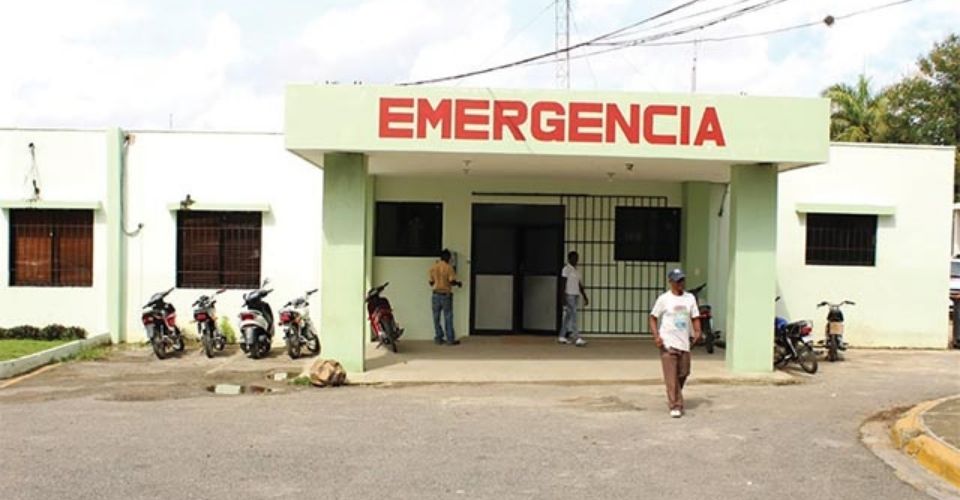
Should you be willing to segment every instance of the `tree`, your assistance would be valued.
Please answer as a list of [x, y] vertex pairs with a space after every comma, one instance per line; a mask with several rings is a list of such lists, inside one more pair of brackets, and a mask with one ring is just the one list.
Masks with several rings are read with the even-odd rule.
[[[887, 139], [891, 142], [942, 145], [960, 145], [960, 35], [954, 34], [934, 46], [929, 54], [919, 59], [917, 73], [892, 86], [885, 92], [888, 105], [886, 120], [889, 126]], [[960, 152], [957, 153], [955, 165], [960, 169]]]
[[822, 95], [831, 99], [831, 124], [830, 131], [832, 140], [846, 142], [880, 142], [886, 135], [886, 127], [884, 119], [886, 112], [886, 100], [884, 94], [874, 94], [870, 87], [870, 79], [861, 73], [854, 87], [844, 83], [835, 84], [823, 91]]

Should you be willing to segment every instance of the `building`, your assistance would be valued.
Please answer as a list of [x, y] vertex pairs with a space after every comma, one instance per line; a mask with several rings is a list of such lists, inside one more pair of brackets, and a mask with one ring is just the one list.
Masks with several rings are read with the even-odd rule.
[[[293, 86], [288, 89], [286, 134], [24, 130], [0, 130], [0, 262], [0, 303], [7, 304], [0, 326], [60, 322], [112, 333], [116, 341], [142, 340], [138, 309], [150, 294], [176, 285], [172, 300], [183, 312], [198, 294], [225, 285], [232, 288], [219, 302], [221, 313], [235, 319], [241, 292], [269, 276], [277, 305], [317, 285], [322, 289], [314, 305], [326, 353], [354, 370], [364, 369], [366, 322], [361, 299], [367, 286], [389, 281], [388, 294], [411, 340], [432, 338], [426, 272], [441, 247], [452, 249], [465, 284], [454, 303], [458, 335], [553, 332], [557, 325], [556, 276], [567, 250], [578, 250], [592, 304], [581, 316], [583, 329], [593, 335], [643, 335], [652, 299], [665, 288], [665, 271], [683, 264], [691, 285], [708, 282], [705, 298], [715, 305], [716, 323], [728, 336], [727, 365], [739, 372], [770, 370], [773, 314], [823, 321], [816, 302], [848, 298], [859, 303], [849, 314], [848, 340], [855, 345], [946, 348], [953, 167], [953, 148], [828, 144], [828, 106], [825, 100], [669, 94], [600, 93], [351, 86]], [[860, 240], [834, 240], [855, 233]]]

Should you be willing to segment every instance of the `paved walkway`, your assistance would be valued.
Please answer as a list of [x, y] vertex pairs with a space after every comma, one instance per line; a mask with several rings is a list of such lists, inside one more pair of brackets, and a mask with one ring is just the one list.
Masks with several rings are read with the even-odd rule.
[[[431, 341], [401, 341], [398, 355], [383, 349], [368, 348], [367, 372], [350, 374], [349, 381], [355, 384], [405, 383], [547, 383], [552, 382], [575, 383], [661, 383], [662, 373], [658, 352], [651, 340], [625, 339], [591, 339], [588, 346], [582, 348], [557, 344], [553, 336], [507, 336], [485, 337], [465, 337], [459, 346], [436, 345]], [[800, 369], [751, 375], [733, 374], [725, 366], [725, 350], [719, 348], [711, 356], [701, 347], [693, 351], [691, 383], [790, 383], [798, 380], [792, 374], [801, 375]]]
[[960, 455], [960, 396], [947, 400], [926, 411], [922, 418], [924, 423], [933, 435], [950, 446]]

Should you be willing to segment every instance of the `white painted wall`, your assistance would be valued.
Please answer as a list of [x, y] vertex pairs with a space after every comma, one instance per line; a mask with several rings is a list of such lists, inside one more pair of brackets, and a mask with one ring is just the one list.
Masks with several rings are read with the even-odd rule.
[[[845, 311], [847, 327], [846, 340], [856, 346], [946, 348], [948, 335], [948, 299], [953, 197], [953, 148], [906, 146], [833, 144], [829, 164], [782, 173], [780, 177], [778, 219], [778, 291], [783, 297], [777, 313], [792, 319], [813, 319], [820, 338], [827, 311], [814, 307], [822, 300], [854, 300], [858, 305]], [[805, 266], [805, 216], [795, 211], [798, 203], [860, 204], [895, 206], [895, 216], [881, 216], [878, 221], [876, 267]]]
[[[127, 230], [133, 230], [139, 222], [145, 225], [138, 236], [128, 238], [128, 341], [144, 339], [140, 317], [141, 307], [151, 294], [176, 285], [176, 214], [167, 207], [189, 196], [199, 204], [270, 204], [271, 211], [263, 214], [261, 276], [270, 278], [274, 293], [267, 299], [276, 313], [285, 302], [320, 284], [320, 271], [322, 207], [322, 170], [286, 151], [282, 134], [232, 133], [132, 132], [134, 140], [128, 149], [128, 199]], [[187, 325], [191, 321], [190, 305], [198, 297], [213, 290], [177, 289], [168, 298], [178, 308], [180, 325]], [[235, 328], [243, 290], [230, 290], [217, 300], [220, 316], [228, 316]], [[316, 294], [311, 301], [311, 311], [319, 320], [320, 298]]]
[[[41, 200], [52, 202], [104, 202], [106, 193], [106, 140], [103, 131], [16, 130], [2, 129], [0, 133], [0, 200], [24, 200], [30, 198], [32, 191], [27, 180], [31, 165], [31, 159], [28, 145], [34, 142], [41, 192]], [[105, 213], [100, 209], [94, 216], [94, 260], [93, 287], [10, 287], [9, 254], [10, 247], [9, 210], [0, 210], [0, 304], [4, 304], [0, 313], [0, 326], [9, 327], [24, 324], [42, 327], [52, 323], [81, 326], [93, 334], [106, 332], [106, 311], [102, 304], [106, 294], [106, 234]]]

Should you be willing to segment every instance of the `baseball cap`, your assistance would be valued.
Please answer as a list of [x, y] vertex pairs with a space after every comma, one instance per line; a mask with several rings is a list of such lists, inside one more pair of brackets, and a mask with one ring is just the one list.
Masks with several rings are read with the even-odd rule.
[[670, 282], [678, 282], [685, 279], [685, 274], [680, 268], [676, 268], [668, 272], [667, 277]]

